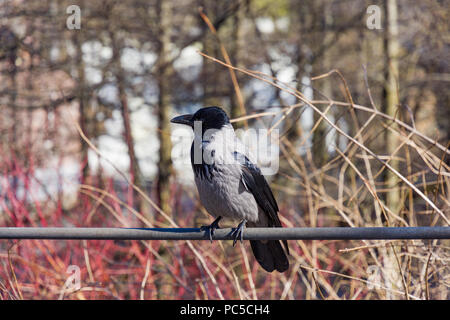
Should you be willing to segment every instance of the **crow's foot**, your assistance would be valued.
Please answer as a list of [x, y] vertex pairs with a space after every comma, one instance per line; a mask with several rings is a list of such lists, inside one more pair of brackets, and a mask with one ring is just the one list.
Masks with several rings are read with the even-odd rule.
[[222, 217], [220, 216], [219, 216], [208, 226], [202, 226], [200, 227], [200, 231], [206, 231], [211, 242], [212, 242], [212, 237], [214, 234], [214, 232], [215, 230], [220, 228], [219, 225], [219, 221], [220, 221]]
[[233, 248], [238, 240], [242, 243], [243, 243], [243, 240], [244, 228], [247, 221], [245, 219], [243, 220], [242, 220], [232, 233], [232, 234], [234, 237], [233, 244]]

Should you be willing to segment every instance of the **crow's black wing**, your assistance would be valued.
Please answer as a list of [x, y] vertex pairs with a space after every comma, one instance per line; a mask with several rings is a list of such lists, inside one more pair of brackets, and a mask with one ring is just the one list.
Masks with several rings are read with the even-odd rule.
[[272, 226], [281, 227], [281, 223], [277, 213], [279, 210], [277, 203], [265, 178], [261, 173], [260, 169], [254, 164], [244, 155], [238, 152], [234, 152], [234, 157], [242, 165], [242, 181], [247, 190], [251, 192], [260, 208], [267, 214], [272, 225]]
[[[246, 189], [252, 193], [258, 205], [269, 218], [269, 227], [282, 227], [278, 214], [279, 208], [270, 188], [265, 178], [261, 173], [260, 169], [254, 164], [244, 155], [238, 152], [234, 152], [233, 154], [236, 160], [241, 164], [242, 170], [242, 181]], [[276, 269], [281, 272], [283, 272], [287, 270], [289, 266], [288, 260], [283, 251], [283, 250], [278, 241], [269, 241], [265, 242], [257, 241], [251, 241], [252, 249], [258, 261], [266, 270], [270, 272]], [[289, 248], [286, 240], [283, 240], [282, 243], [287, 254], [289, 255]]]

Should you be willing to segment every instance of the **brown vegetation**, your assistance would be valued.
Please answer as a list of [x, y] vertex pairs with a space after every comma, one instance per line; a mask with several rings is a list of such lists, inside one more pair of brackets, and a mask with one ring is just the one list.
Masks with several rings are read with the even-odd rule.
[[[382, 29], [367, 29], [367, 3], [360, 1], [278, 1], [252, 0], [216, 1], [195, 0], [183, 1], [76, 1], [81, 9], [81, 30], [71, 30], [66, 27], [68, 1], [35, 1], [5, 0], [0, 5], [0, 226], [149, 227], [188, 227], [208, 224], [212, 221], [200, 205], [193, 185], [180, 183], [188, 174], [174, 169], [170, 150], [179, 137], [171, 135], [170, 115], [216, 103], [228, 110], [236, 127], [262, 127], [280, 130], [280, 170], [269, 179], [278, 201], [284, 227], [449, 226], [450, 203], [450, 142], [448, 1], [415, 3], [405, 0], [374, 1], [381, 9]], [[285, 274], [266, 274], [248, 253], [248, 244], [234, 247], [225, 242], [159, 241], [70, 241], [26, 240], [0, 242], [0, 299], [238, 299], [448, 299], [450, 246], [449, 241], [290, 241], [291, 269]], [[81, 267], [81, 289], [75, 292], [63, 291], [69, 265]]]

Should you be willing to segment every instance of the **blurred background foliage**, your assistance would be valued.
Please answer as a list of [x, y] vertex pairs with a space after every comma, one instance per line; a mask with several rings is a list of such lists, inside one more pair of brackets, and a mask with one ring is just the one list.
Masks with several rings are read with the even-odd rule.
[[[189, 134], [169, 125], [170, 117], [211, 105], [221, 105], [235, 121], [235, 127], [277, 128], [281, 131], [280, 168], [277, 174], [268, 178], [276, 194], [285, 226], [392, 226], [447, 225], [449, 209], [449, 149], [450, 133], [449, 80], [449, 1], [388, 0], [384, 1], [287, 0], [279, 1], [255, 0], [210, 1], [206, 0], [46, 1], [5, 0], [0, 3], [0, 226], [168, 226], [171, 218], [182, 228], [210, 223], [198, 201], [187, 156], [190, 144], [181, 138]], [[365, 242], [362, 249], [344, 252], [339, 242], [293, 242], [291, 274], [265, 276], [244, 252], [219, 243], [206, 247], [190, 243], [151, 242], [64, 242], [30, 241], [15, 242], [13, 254], [8, 244], [1, 244], [0, 296], [4, 298], [60, 298], [68, 264], [81, 265], [84, 289], [68, 295], [72, 298], [337, 298], [429, 298], [446, 299], [448, 288], [448, 246], [439, 242]], [[227, 68], [197, 52], [225, 61], [224, 49], [233, 66], [263, 73], [297, 90], [328, 116], [334, 126], [292, 95], [254, 77], [235, 70], [237, 86]], [[385, 166], [337, 132], [334, 125], [380, 156], [436, 204], [438, 212]], [[70, 5], [78, 5], [81, 11], [81, 29], [68, 29], [67, 21], [74, 12], [65, 12]], [[379, 6], [381, 29], [368, 29], [369, 5]], [[376, 265], [379, 269], [376, 288], [368, 289], [364, 281], [371, 280], [366, 267]], [[209, 27], [199, 12], [206, 14], [217, 34]], [[243, 121], [245, 115], [256, 115]]]

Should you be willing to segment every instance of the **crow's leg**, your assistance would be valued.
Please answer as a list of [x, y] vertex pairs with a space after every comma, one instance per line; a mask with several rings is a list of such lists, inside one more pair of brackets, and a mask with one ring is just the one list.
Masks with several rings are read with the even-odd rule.
[[200, 231], [206, 231], [208, 235], [211, 242], [212, 242], [212, 237], [214, 234], [214, 232], [215, 230], [220, 228], [219, 225], [219, 221], [220, 221], [222, 217], [220, 216], [219, 216], [208, 226], [202, 226], [200, 227]]
[[247, 221], [246, 219], [242, 220], [232, 233], [233, 237], [234, 236], [233, 245], [234, 247], [238, 239], [241, 243], [243, 243], [243, 238], [244, 228]]

